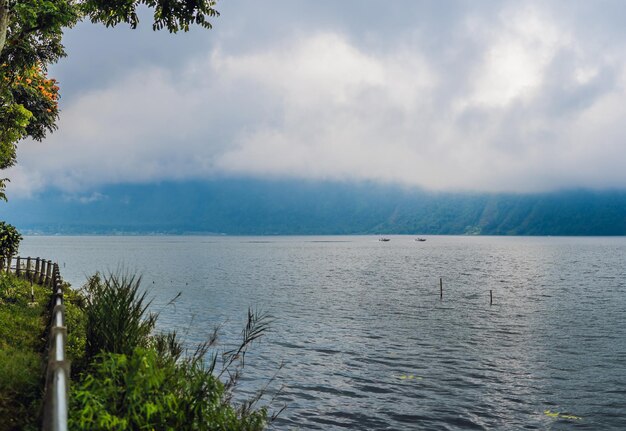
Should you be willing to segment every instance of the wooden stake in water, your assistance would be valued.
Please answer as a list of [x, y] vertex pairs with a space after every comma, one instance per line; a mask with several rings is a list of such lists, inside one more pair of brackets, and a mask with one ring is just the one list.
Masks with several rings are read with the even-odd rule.
[[490, 305], [494, 304], [493, 303], [493, 297], [492, 290], [490, 290]]
[[440, 277], [440, 300], [442, 300], [443, 296], [443, 286], [442, 277]]

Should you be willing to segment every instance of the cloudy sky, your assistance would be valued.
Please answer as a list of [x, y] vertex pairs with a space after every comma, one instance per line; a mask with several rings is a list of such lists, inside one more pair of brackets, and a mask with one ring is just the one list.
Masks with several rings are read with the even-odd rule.
[[9, 171], [11, 196], [35, 194], [51, 186], [70, 192], [85, 192], [110, 183], [138, 183], [231, 176], [389, 182], [438, 190], [507, 191], [535, 192], [577, 187], [626, 189], [626, 5], [621, 1], [462, 1], [268, 0], [221, 0], [214, 29], [175, 35], [151, 32], [150, 17], [145, 15], [138, 30], [110, 29], [84, 22], [66, 33], [67, 58], [50, 70], [62, 85], [62, 116], [58, 131], [43, 143], [25, 142], [19, 146], [19, 166]]

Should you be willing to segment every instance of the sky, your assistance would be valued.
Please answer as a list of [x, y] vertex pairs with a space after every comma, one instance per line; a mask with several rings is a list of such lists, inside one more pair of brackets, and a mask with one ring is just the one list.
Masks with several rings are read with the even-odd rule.
[[19, 145], [17, 166], [8, 171], [10, 196], [35, 196], [51, 187], [70, 193], [86, 193], [108, 184], [177, 181], [234, 177], [382, 182], [439, 191], [538, 192], [572, 188], [626, 189], [626, 26], [626, 5], [621, 1], [468, 1], [270, 0], [221, 0], [217, 8], [221, 13], [212, 30], [197, 29], [178, 35], [151, 31], [150, 15], [143, 10], [139, 30], [122, 26], [112, 29], [85, 22], [66, 32], [64, 41], [69, 56], [49, 70], [61, 83], [61, 117], [58, 130], [42, 143], [26, 141]]

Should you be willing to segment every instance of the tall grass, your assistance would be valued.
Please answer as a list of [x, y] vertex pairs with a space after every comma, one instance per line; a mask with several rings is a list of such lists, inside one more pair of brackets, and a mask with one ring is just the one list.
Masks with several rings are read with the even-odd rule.
[[90, 278], [84, 288], [86, 303], [86, 359], [90, 361], [102, 352], [130, 355], [136, 347], [146, 347], [156, 323], [156, 315], [147, 311], [151, 301], [146, 299], [147, 292], [140, 292], [141, 277], [136, 276], [125, 273], [113, 273], [103, 277], [98, 273]]
[[[90, 278], [84, 288], [86, 327], [85, 359], [88, 363], [73, 390], [71, 396], [70, 423], [74, 430], [123, 430], [150, 429], [255, 431], [264, 429], [269, 419], [266, 407], [255, 408], [258, 397], [239, 406], [232, 404], [232, 394], [243, 367], [246, 352], [251, 343], [263, 335], [268, 328], [268, 316], [248, 310], [247, 324], [242, 332], [242, 340], [237, 347], [220, 355], [213, 353], [217, 338], [217, 330], [204, 342], [191, 351], [186, 350], [175, 332], [154, 334], [157, 315], [149, 311], [150, 302], [145, 291], [140, 290], [141, 277], [117, 273], [102, 276], [97, 274]], [[215, 371], [218, 355], [222, 361], [219, 374]]]
[[36, 285], [32, 286], [35, 301], [32, 300], [30, 283], [7, 274], [0, 274], [0, 430], [24, 430], [37, 429], [43, 386], [43, 351], [45, 347], [44, 336], [47, 320], [47, 306], [52, 293], [49, 289]]

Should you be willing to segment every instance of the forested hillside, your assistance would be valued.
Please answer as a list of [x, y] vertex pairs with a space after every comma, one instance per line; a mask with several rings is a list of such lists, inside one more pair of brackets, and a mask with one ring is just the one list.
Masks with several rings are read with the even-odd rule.
[[158, 185], [119, 185], [106, 187], [94, 193], [69, 195], [58, 191], [49, 191], [35, 198], [25, 199], [13, 198], [9, 203], [0, 205], [0, 217], [14, 224], [26, 233], [64, 234], [161, 233], [213, 233], [237, 235], [310, 234], [471, 234], [504, 235], [626, 235], [626, 191], [595, 192], [582, 190], [542, 194], [467, 194], [433, 193], [396, 186], [358, 183], [318, 183], [299, 181], [260, 181], [232, 179], [206, 182], [165, 183]]

